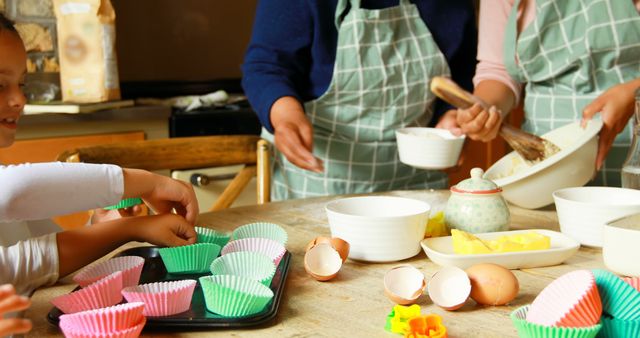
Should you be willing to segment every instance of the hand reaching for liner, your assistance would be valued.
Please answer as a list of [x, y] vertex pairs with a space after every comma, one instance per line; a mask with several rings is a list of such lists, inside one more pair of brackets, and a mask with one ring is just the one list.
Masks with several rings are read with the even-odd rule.
[[9, 335], [26, 333], [31, 330], [32, 325], [30, 320], [18, 318], [3, 318], [6, 314], [25, 310], [31, 305], [31, 301], [27, 298], [16, 294], [15, 288], [9, 284], [0, 286], [0, 337], [8, 336]]

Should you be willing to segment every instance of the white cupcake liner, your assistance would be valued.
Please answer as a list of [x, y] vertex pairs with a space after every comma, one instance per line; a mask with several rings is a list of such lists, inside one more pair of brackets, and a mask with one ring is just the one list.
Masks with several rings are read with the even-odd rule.
[[245, 239], [240, 239], [229, 242], [222, 250], [221, 255], [223, 256], [232, 252], [248, 251], [261, 253], [271, 258], [276, 266], [277, 267], [280, 261], [286, 252], [286, 250], [284, 246], [278, 242], [267, 238], [243, 238]]
[[122, 294], [128, 302], [142, 302], [146, 305], [143, 314], [146, 316], [167, 316], [187, 311], [190, 307], [193, 293], [197, 283], [195, 280], [182, 280], [178, 281], [170, 281], [145, 284], [126, 288], [122, 290]]
[[94, 310], [90, 310], [71, 314], [60, 315], [60, 326], [73, 327], [76, 331], [91, 332], [104, 332], [123, 331], [139, 324], [144, 318], [143, 313], [145, 304], [141, 302], [132, 302]]
[[122, 289], [122, 272], [118, 271], [96, 282], [74, 292], [53, 298], [51, 303], [65, 313], [73, 313], [107, 307], [117, 304], [122, 300], [122, 296], [120, 292]]
[[243, 225], [234, 230], [232, 235], [232, 239], [235, 240], [246, 238], [266, 238], [274, 240], [280, 243], [281, 245], [286, 246], [288, 238], [287, 232], [283, 228], [278, 225], [273, 223], [263, 222], [257, 222]]
[[59, 325], [64, 334], [65, 338], [136, 338], [140, 336], [140, 334], [146, 323], [146, 318], [142, 317], [141, 321], [134, 326], [123, 330], [108, 332], [95, 332], [85, 331], [78, 328], [72, 325]]
[[212, 275], [234, 275], [247, 277], [258, 281], [267, 286], [269, 286], [275, 273], [276, 267], [271, 258], [261, 253], [244, 251], [242, 252], [233, 252], [217, 258], [212, 263], [210, 268]]
[[122, 256], [120, 257], [115, 257], [91, 266], [84, 269], [74, 276], [72, 279], [82, 287], [84, 287], [117, 271], [123, 271], [123, 287], [132, 286], [138, 284], [144, 263], [144, 258], [137, 256]]

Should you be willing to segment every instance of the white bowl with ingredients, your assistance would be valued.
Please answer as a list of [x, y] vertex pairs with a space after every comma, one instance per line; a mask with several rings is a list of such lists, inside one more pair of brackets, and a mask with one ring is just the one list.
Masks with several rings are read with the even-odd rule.
[[591, 180], [595, 172], [595, 162], [598, 144], [597, 136], [602, 126], [602, 121], [592, 119], [583, 130], [579, 122], [574, 122], [553, 130], [542, 136], [559, 147], [561, 151], [533, 165], [528, 165], [515, 151], [508, 154], [498, 161], [487, 170], [484, 177], [493, 181], [503, 189], [503, 197], [512, 204], [529, 209], [536, 209], [553, 203], [552, 193], [557, 190], [565, 188], [582, 186]]
[[610, 187], [577, 187], [558, 190], [553, 193], [561, 231], [584, 245], [598, 247], [603, 247], [603, 230], [606, 223], [615, 219], [640, 212], [640, 190]]
[[427, 223], [431, 207], [428, 203], [408, 198], [389, 196], [361, 196], [340, 199], [329, 202], [326, 206], [326, 210], [332, 237], [339, 237], [350, 244], [349, 258], [357, 260], [377, 262], [387, 262], [400, 260], [412, 257], [420, 252], [420, 242], [424, 237]]
[[422, 169], [441, 169], [453, 167], [457, 164], [464, 142], [465, 136], [456, 136], [446, 129], [418, 127], [410, 127], [396, 130], [396, 139], [397, 139], [400, 161], [411, 166]]
[[604, 236], [603, 241], [603, 257], [605, 266], [610, 270], [621, 275], [633, 277], [640, 277], [640, 241], [640, 214], [635, 214], [608, 222], [605, 224], [603, 232]]

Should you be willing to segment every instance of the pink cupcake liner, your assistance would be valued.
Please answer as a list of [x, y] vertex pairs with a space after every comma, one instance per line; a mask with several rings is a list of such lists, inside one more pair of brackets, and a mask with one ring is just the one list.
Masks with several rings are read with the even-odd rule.
[[138, 284], [144, 263], [144, 258], [136, 256], [123, 256], [121, 257], [115, 257], [84, 269], [73, 277], [73, 280], [82, 287], [84, 287], [117, 271], [123, 271], [123, 287], [133, 286]]
[[190, 308], [192, 296], [197, 282], [194, 280], [181, 280], [177, 281], [158, 282], [129, 287], [123, 289], [122, 294], [128, 302], [141, 302], [145, 303], [145, 308], [143, 314], [146, 316], [168, 316], [186, 311]]
[[285, 247], [277, 241], [265, 238], [245, 238], [236, 240], [230, 242], [222, 249], [221, 254], [223, 256], [231, 252], [248, 251], [261, 253], [266, 255], [272, 259], [276, 267], [278, 267], [279, 263], [286, 251]]
[[144, 327], [146, 323], [146, 318], [142, 317], [142, 319], [132, 327], [122, 330], [113, 331], [109, 332], [98, 332], [86, 331], [75, 326], [70, 324], [60, 325], [60, 327], [64, 334], [65, 338], [136, 338], [140, 336], [141, 332]]
[[555, 280], [542, 290], [542, 291], [534, 300], [527, 314], [527, 321], [533, 323], [546, 326], [567, 327], [589, 327], [597, 324], [602, 313], [602, 304], [595, 281], [593, 274], [587, 270], [577, 270], [566, 274]]
[[120, 292], [122, 289], [122, 279], [123, 273], [118, 271], [86, 287], [71, 293], [56, 297], [51, 300], [51, 303], [65, 313], [73, 313], [107, 307], [117, 304], [122, 300], [122, 296]]
[[143, 320], [143, 312], [145, 304], [141, 302], [132, 302], [95, 310], [92, 310], [62, 315], [60, 317], [60, 327], [64, 326], [72, 328], [76, 331], [89, 332], [105, 332], [122, 331], [135, 326]]
[[639, 292], [640, 292], [640, 277], [625, 277], [623, 278], [622, 278], [625, 282], [632, 286]]

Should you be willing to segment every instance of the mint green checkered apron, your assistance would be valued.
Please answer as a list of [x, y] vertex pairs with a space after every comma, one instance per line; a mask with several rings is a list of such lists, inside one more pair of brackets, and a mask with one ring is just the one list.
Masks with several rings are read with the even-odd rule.
[[[521, 0], [517, 0], [510, 15], [505, 35], [505, 64], [510, 76], [526, 85], [524, 130], [540, 135], [566, 124], [581, 119], [583, 108], [612, 86], [640, 77], [640, 18], [632, 0], [536, 0], [536, 18], [517, 38], [517, 8]], [[620, 172], [632, 137], [632, 122], [618, 136], [601, 170], [592, 184], [598, 185], [621, 186]]]
[[430, 32], [422, 20], [416, 7], [407, 0], [400, 0], [399, 6], [378, 10], [360, 9], [360, 0], [340, 0], [336, 12], [336, 24], [338, 28], [338, 40], [336, 58], [332, 80], [326, 92], [320, 97], [304, 104], [306, 114], [314, 128], [314, 155], [323, 160], [325, 169], [323, 173], [315, 173], [297, 168], [280, 153], [276, 151], [273, 172], [274, 182], [272, 192], [273, 200], [352, 193], [362, 193], [400, 189], [445, 188], [448, 182], [447, 176], [441, 172], [416, 169], [399, 162], [395, 133], [396, 129], [411, 126], [427, 126], [432, 117], [435, 97], [427, 88], [433, 76], [449, 76], [449, 68], [445, 58], [436, 44]]

